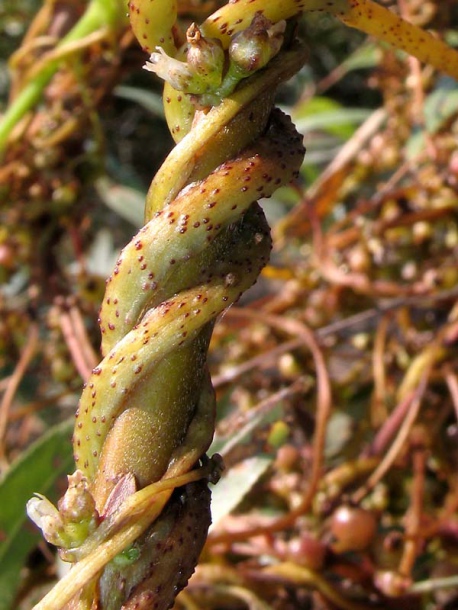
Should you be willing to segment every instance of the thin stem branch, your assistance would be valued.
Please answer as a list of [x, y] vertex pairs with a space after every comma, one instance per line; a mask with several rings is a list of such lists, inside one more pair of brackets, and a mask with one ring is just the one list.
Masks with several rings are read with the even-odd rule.
[[421, 545], [420, 533], [423, 507], [425, 480], [426, 452], [424, 447], [419, 447], [414, 449], [412, 457], [413, 473], [413, 483], [411, 493], [411, 503], [406, 518], [405, 534], [406, 538], [402, 555], [398, 569], [398, 573], [405, 577], [410, 577]]
[[360, 489], [352, 495], [352, 502], [359, 504], [362, 500], [379, 482], [387, 473], [402, 450], [420, 410], [421, 402], [428, 383], [429, 371], [424, 373], [417, 388], [411, 395], [409, 401], [409, 409], [401, 425], [393, 443], [378, 466]]
[[0, 460], [5, 461], [6, 457], [5, 436], [9, 413], [11, 405], [17, 390], [22, 379], [36, 351], [39, 337], [39, 328], [37, 323], [33, 322], [30, 326], [27, 341], [13, 374], [12, 374], [6, 390], [0, 405]]
[[59, 311], [59, 321], [63, 336], [66, 343], [71, 354], [73, 362], [82, 379], [86, 382], [97, 363], [98, 359], [91, 346], [88, 335], [79, 311], [74, 304], [70, 304], [67, 312], [65, 308], [65, 303], [59, 301], [57, 304]]

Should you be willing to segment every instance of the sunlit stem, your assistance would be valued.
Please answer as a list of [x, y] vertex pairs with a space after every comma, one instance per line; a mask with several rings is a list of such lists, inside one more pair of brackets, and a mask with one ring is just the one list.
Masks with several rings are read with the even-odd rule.
[[236, 4], [227, 4], [205, 21], [201, 29], [205, 36], [218, 37], [226, 48], [230, 42], [230, 36], [224, 31], [220, 31], [220, 24], [228, 21], [234, 25], [232, 32], [246, 29], [253, 14], [258, 10], [262, 10], [263, 16], [275, 23], [298, 15], [302, 12], [321, 11], [330, 13], [347, 25], [356, 28], [414, 56], [428, 64], [458, 80], [458, 52], [431, 34], [408, 22], [381, 5], [371, 0], [303, 0], [299, 2], [295, 0], [239, 0]]
[[349, 10], [342, 12], [336, 14], [342, 22], [360, 30], [392, 45], [396, 48], [404, 51], [422, 61], [458, 80], [458, 52], [430, 33], [404, 20], [399, 16], [371, 0], [349, 0]]

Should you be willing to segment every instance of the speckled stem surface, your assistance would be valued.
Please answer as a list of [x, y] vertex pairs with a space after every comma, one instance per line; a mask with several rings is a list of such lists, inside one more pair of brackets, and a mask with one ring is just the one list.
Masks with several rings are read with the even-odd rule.
[[[86, 475], [99, 514], [106, 513], [124, 478], [132, 475], [140, 489], [162, 478], [185, 473], [206, 450], [212, 440], [214, 421], [214, 399], [206, 364], [208, 344], [216, 317], [254, 283], [269, 257], [271, 244], [269, 227], [257, 200], [268, 196], [297, 175], [304, 153], [302, 141], [288, 117], [273, 108], [273, 88], [299, 70], [305, 59], [304, 49], [297, 44], [283, 51], [269, 68], [247, 80], [233, 96], [218, 106], [196, 114], [193, 128], [181, 141], [157, 175], [149, 193], [145, 225], [121, 253], [107, 287], [100, 313], [103, 361], [96, 367], [82, 394], [74, 434], [75, 465]], [[141, 551], [132, 568], [111, 563], [105, 569], [97, 587], [101, 608], [167, 608], [177, 591], [183, 587], [193, 569], [209, 523], [209, 497], [199, 485], [184, 490], [181, 495], [168, 492], [172, 499], [156, 522], [134, 544]], [[177, 545], [175, 520], [193, 521], [192, 536], [181, 531]], [[168, 563], [161, 555], [157, 532], [164, 532], [170, 548]], [[142, 3], [136, 3], [135, 15], [134, 28], [138, 26]], [[190, 516], [200, 510], [201, 519], [196, 521]], [[191, 507], [178, 509], [176, 503]], [[176, 581], [177, 564], [181, 575]]]

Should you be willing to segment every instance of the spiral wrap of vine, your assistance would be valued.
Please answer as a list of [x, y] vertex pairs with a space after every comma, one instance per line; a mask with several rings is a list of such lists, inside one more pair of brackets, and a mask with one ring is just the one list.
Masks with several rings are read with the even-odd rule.
[[[53, 594], [63, 608], [168, 608], [193, 571], [210, 525], [208, 478], [218, 478], [219, 460], [204, 458], [214, 433], [215, 399], [205, 359], [215, 319], [254, 283], [269, 257], [271, 246], [269, 227], [258, 201], [297, 176], [304, 154], [303, 144], [288, 117], [272, 107], [275, 87], [298, 71], [305, 61], [305, 51], [288, 29], [254, 13], [233, 42], [230, 58], [227, 34], [211, 39], [195, 25], [188, 29], [187, 56], [176, 56], [175, 42], [182, 43], [175, 25], [176, 5], [168, 0], [130, 3], [133, 29], [143, 46], [154, 53], [157, 70], [182, 91], [166, 86], [167, 119], [178, 143], [154, 179], [147, 198], [145, 225], [123, 250], [107, 286], [100, 314], [103, 359], [86, 384], [80, 401], [73, 438], [76, 473], [69, 478], [69, 489], [55, 510], [42, 496], [29, 502], [29, 514], [39, 524], [48, 540], [60, 547], [61, 557], [76, 564], [68, 578], [58, 583]], [[58, 607], [45, 598], [36, 608]], [[146, 27], [153, 22], [161, 28]]]

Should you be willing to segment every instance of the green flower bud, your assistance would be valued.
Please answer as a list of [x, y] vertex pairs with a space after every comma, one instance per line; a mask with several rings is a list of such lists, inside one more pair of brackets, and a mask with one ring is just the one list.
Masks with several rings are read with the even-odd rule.
[[87, 480], [79, 470], [68, 477], [69, 488], [58, 504], [58, 509], [42, 495], [38, 494], [27, 503], [27, 513], [30, 519], [41, 529], [46, 540], [50, 543], [63, 549], [72, 549], [81, 545], [90, 533], [96, 529], [99, 520], [94, 500], [88, 489]]
[[88, 481], [81, 471], [77, 470], [74, 474], [68, 476], [68, 488], [65, 494], [58, 503], [58, 508], [63, 520], [67, 524], [79, 524], [83, 522], [91, 522], [97, 515], [94, 499], [88, 488]]
[[279, 51], [283, 42], [283, 35], [286, 25], [286, 21], [281, 21], [274, 25], [265, 17], [259, 11], [254, 17], [250, 26], [246, 29], [236, 34], [232, 40], [229, 49], [229, 54], [231, 61], [238, 69], [246, 74], [254, 72], [265, 66]]
[[225, 54], [221, 43], [218, 39], [206, 38], [203, 37], [200, 30], [196, 24], [192, 24], [188, 29], [186, 34], [189, 47], [187, 53], [187, 61], [190, 69], [204, 79], [207, 84], [210, 88], [215, 88], [221, 85], [223, 69], [225, 61]]
[[151, 54], [150, 59], [144, 66], [146, 70], [154, 72], [161, 78], [166, 81], [176, 90], [189, 94], [200, 94], [210, 92], [214, 89], [216, 89], [221, 81], [222, 63], [219, 58], [220, 67], [216, 66], [215, 70], [210, 68], [211, 57], [214, 50], [216, 54], [217, 45], [209, 45], [199, 42], [197, 45], [193, 43], [189, 50], [191, 58], [191, 65], [168, 56], [161, 47], [157, 47], [157, 52]]
[[273, 24], [259, 12], [257, 12], [248, 28], [235, 34], [232, 40], [228, 51], [229, 55], [229, 65], [221, 84], [217, 89], [199, 97], [200, 105], [215, 105], [234, 91], [240, 81], [250, 76], [255, 72], [265, 66], [279, 51], [283, 43], [283, 36], [287, 23], [283, 21]]

